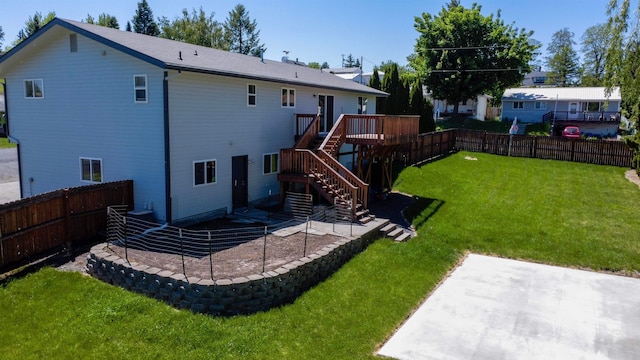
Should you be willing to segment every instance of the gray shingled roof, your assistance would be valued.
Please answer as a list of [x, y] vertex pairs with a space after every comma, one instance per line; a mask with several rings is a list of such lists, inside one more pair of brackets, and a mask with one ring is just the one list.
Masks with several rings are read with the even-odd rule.
[[[166, 69], [171, 69], [215, 74], [292, 84], [309, 86], [386, 96], [388, 94], [316, 69], [270, 60], [262, 60], [258, 57], [249, 56], [201, 46], [150, 36], [64, 19], [57, 18], [32, 36], [36, 36], [54, 26], [61, 26], [78, 33], [84, 35]], [[11, 51], [7, 55], [14, 56]], [[0, 62], [5, 59], [0, 58]]]

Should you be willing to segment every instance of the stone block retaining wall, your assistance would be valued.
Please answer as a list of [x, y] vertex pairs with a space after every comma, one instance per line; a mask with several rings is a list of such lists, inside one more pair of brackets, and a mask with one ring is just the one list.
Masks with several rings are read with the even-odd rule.
[[104, 251], [106, 243], [93, 246], [87, 259], [87, 267], [91, 275], [106, 282], [158, 299], [178, 308], [189, 309], [194, 312], [216, 315], [231, 316], [239, 314], [250, 314], [293, 302], [299, 295], [328, 277], [354, 256], [365, 249], [379, 234], [376, 228], [357, 239], [341, 239], [312, 254], [265, 273], [230, 279], [211, 280], [192, 277], [187, 278], [182, 274], [140, 264], [131, 264], [124, 259]]

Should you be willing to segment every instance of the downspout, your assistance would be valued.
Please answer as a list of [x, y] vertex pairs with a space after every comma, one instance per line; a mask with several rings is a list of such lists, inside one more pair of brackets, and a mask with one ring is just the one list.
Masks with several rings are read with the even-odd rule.
[[[6, 129], [5, 127], [7, 137], [11, 143], [16, 143], [16, 147], [18, 167], [18, 172], [20, 192], [20, 199], [24, 198], [24, 191], [22, 181], [22, 168], [21, 157], [20, 144], [17, 138], [13, 138], [10, 134], [10, 124], [9, 107], [9, 103], [7, 93], [6, 79], [2, 79], [2, 84], [5, 101], [5, 111]], [[31, 196], [34, 194], [30, 194]]]
[[172, 223], [172, 210], [171, 187], [170, 155], [169, 116], [169, 94], [168, 71], [164, 71], [163, 89], [164, 133], [165, 174], [165, 193], [166, 215], [166, 223]]

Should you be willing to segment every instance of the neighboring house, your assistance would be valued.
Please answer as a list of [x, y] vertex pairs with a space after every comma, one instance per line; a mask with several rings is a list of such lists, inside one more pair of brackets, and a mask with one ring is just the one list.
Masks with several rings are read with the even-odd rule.
[[[359, 84], [368, 85], [372, 76], [373, 76], [373, 72], [363, 72], [361, 68], [357, 67], [352, 67], [350, 68], [340, 68], [326, 69], [322, 69], [322, 71], [329, 72], [340, 77], [344, 79], [350, 80]], [[378, 74], [381, 80], [384, 76], [384, 72], [378, 71]]]
[[521, 85], [523, 87], [550, 86], [555, 86], [552, 84], [547, 84], [548, 78], [547, 72], [542, 71], [538, 70], [539, 71], [534, 71], [529, 73], [525, 75]]
[[[314, 69], [84, 23], [56, 18], [0, 58], [0, 78], [5, 78], [8, 110], [9, 138], [18, 145], [21, 195], [25, 197], [67, 187], [126, 179], [134, 179], [135, 209], [152, 209], [156, 220], [171, 222], [194, 219], [204, 215], [227, 213], [279, 192], [278, 178], [280, 149], [294, 146], [296, 114], [321, 114], [324, 132], [343, 114], [358, 113], [358, 104], [386, 93]], [[368, 111], [375, 114], [375, 101], [370, 101]]]
[[[489, 108], [489, 103], [492, 98], [490, 95], [483, 94], [478, 96], [474, 99], [470, 99], [463, 101], [458, 104], [458, 113], [464, 115], [473, 116], [476, 120], [484, 121], [487, 117], [487, 111]], [[425, 93], [425, 97], [432, 103], [434, 107], [435, 117], [439, 118], [446, 115], [450, 115], [454, 110], [454, 104], [450, 104], [445, 100], [433, 99], [430, 93]]]
[[621, 94], [619, 88], [614, 88], [611, 94], [607, 95], [604, 87], [547, 87], [543, 88], [515, 88], [507, 89], [502, 98], [502, 120], [511, 121], [515, 118], [521, 123], [535, 123], [548, 122], [553, 125], [553, 131], [557, 136], [565, 126], [579, 126], [582, 134], [604, 137], [616, 137], [621, 118], [620, 113]]

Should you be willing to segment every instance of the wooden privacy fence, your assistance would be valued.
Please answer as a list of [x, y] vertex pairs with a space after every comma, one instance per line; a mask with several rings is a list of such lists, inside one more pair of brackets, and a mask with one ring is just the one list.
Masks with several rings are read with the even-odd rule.
[[559, 160], [625, 167], [632, 167], [633, 151], [622, 141], [570, 139], [542, 136], [513, 135], [456, 129], [455, 134], [455, 149], [459, 150], [488, 153], [507, 156], [524, 157]]
[[120, 181], [59, 190], [9, 203], [4, 205], [0, 205], [0, 269], [4, 269], [45, 254], [64, 245], [69, 246], [81, 244], [96, 238], [106, 232], [106, 224], [107, 220], [106, 207], [113, 205], [124, 205], [133, 206], [133, 180]]
[[419, 134], [416, 141], [406, 144], [403, 148], [399, 150], [400, 154], [406, 157], [404, 160], [409, 164], [416, 164], [426, 160], [450, 153], [455, 150], [456, 134], [455, 130], [448, 130]]

